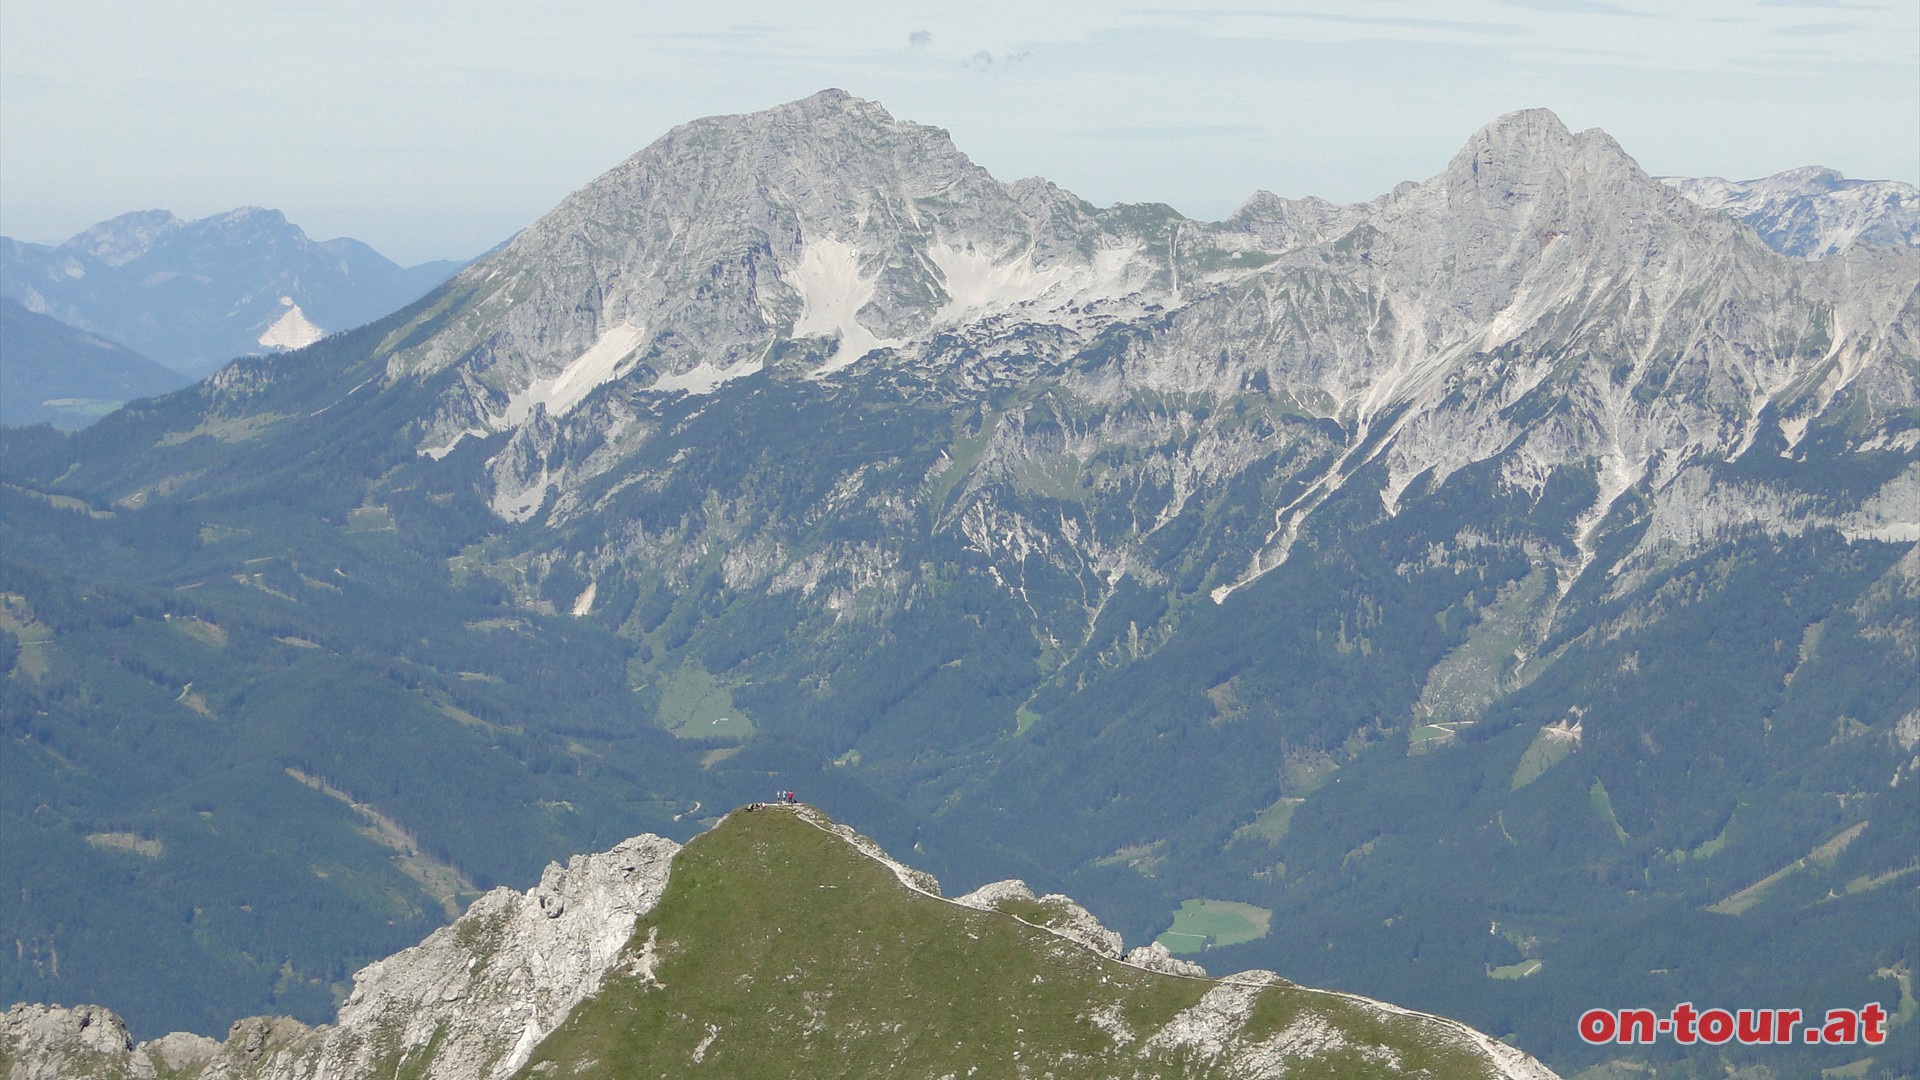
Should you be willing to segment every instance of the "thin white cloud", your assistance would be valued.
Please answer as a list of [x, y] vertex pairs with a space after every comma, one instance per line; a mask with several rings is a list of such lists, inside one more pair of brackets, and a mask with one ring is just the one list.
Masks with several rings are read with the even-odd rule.
[[1642, 18], [1655, 17], [1661, 13], [1629, 9], [1619, 4], [1595, 0], [1500, 0], [1505, 6], [1557, 14], [1626, 16]]
[[1196, 23], [1249, 20], [1254, 21], [1312, 23], [1373, 29], [1426, 31], [1489, 37], [1506, 37], [1526, 34], [1527, 27], [1513, 22], [1390, 16], [1361, 15], [1343, 11], [1308, 10], [1286, 11], [1263, 9], [1208, 8], [1148, 8], [1144, 12]]
[[1798, 24], [1780, 27], [1775, 30], [1777, 34], [1792, 36], [1822, 36], [1848, 33], [1866, 29], [1863, 24], [1851, 22], [1827, 22]]
[[1865, 4], [1849, 2], [1845, 0], [1758, 0], [1759, 5], [1765, 7], [1794, 7], [1836, 10], [1880, 11], [1888, 9], [1886, 4]]
[[1108, 140], [1139, 141], [1210, 139], [1240, 136], [1262, 132], [1264, 127], [1253, 124], [1193, 124], [1164, 126], [1120, 126], [1091, 129], [1066, 133], [1071, 137]]

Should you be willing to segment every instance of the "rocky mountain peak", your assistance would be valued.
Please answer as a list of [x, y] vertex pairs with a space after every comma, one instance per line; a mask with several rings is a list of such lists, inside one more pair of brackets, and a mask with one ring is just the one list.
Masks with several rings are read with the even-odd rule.
[[185, 224], [170, 211], [155, 209], [126, 213], [96, 224], [67, 241], [61, 248], [81, 252], [112, 266], [124, 265], [149, 251], [160, 240]]
[[1298, 199], [1287, 199], [1261, 189], [1248, 198], [1222, 225], [1224, 229], [1249, 234], [1260, 247], [1281, 251], [1326, 240], [1345, 231], [1366, 218], [1368, 207], [1364, 204], [1341, 206], [1314, 196]]
[[[551, 230], [577, 226], [583, 214], [599, 224], [615, 224], [647, 213], [656, 203], [697, 213], [735, 207], [752, 210], [751, 202], [766, 201], [817, 228], [853, 224], [871, 192], [892, 188], [916, 195], [932, 194], [956, 183], [984, 177], [940, 129], [895, 120], [881, 105], [830, 89], [813, 96], [754, 113], [709, 117], [680, 125], [582, 189], [533, 228]], [[743, 223], [768, 224], [762, 211]]]
[[[1224, 954], [1393, 994], [1406, 985], [1583, 1067], [1589, 1054], [1554, 1003], [1597, 986], [1583, 961], [1623, 939], [1617, 913], [1648, 899], [1629, 935], [1678, 956], [1720, 955], [1833, 902], [1831, 926], [1880, 924], [1899, 887], [1819, 899], [1915, 849], [1890, 787], [1912, 779], [1910, 724], [1914, 639], [1894, 561], [1920, 537], [1919, 252], [1848, 251], [1817, 264], [1776, 254], [1741, 225], [1656, 186], [1607, 140], [1521, 113], [1489, 128], [1457, 166], [1359, 207], [1258, 196], [1230, 222], [1196, 223], [1157, 205], [1094, 208], [1040, 181], [1002, 187], [967, 166], [949, 189], [887, 147], [925, 133], [828, 102], [820, 124], [873, 146], [803, 147], [809, 105], [686, 126], [414, 311], [292, 357], [238, 363], [201, 392], [138, 408], [69, 441], [20, 437], [23, 480], [116, 515], [6, 515], [47, 582], [20, 574], [6, 617], [60, 624], [44, 648], [105, 685], [147, 670], [145, 695], [62, 706], [57, 682], [12, 681], [65, 727], [73, 750], [35, 757], [34, 791], [65, 792], [71, 760], [195, 762], [194, 784], [243, 794], [265, 833], [219, 832], [234, 853], [306, 842], [305, 816], [278, 824], [280, 755], [338, 746], [336, 708], [281, 709], [257, 685], [368, 687], [367, 738], [426, 730], [454, 778], [410, 826], [435, 847], [490, 869], [643, 813], [659, 828], [790, 773], [881, 813], [951, 880], [977, 882], [1023, 865], [1150, 935], [1184, 898], [1219, 897], [1257, 937]], [[950, 1021], [908, 965], [877, 958], [873, 899], [927, 886], [857, 861], [794, 812], [740, 814], [675, 855], [674, 880], [737, 883], [642, 915], [574, 1029], [574, 1048], [524, 1062], [568, 1076], [644, 1009], [677, 1034], [657, 1044], [720, 1075], [742, 1045], [776, 1046], [761, 993], [796, 994], [832, 962], [847, 1035]], [[543, 968], [474, 960], [492, 930], [531, 944], [588, 909], [558, 872], [537, 894], [478, 901], [450, 934], [368, 980], [339, 1026], [392, 1009], [421, 1021], [385, 1045], [427, 1047], [441, 1018], [466, 1009], [498, 1063], [530, 1036], [493, 987]], [[145, 914], [192, 901], [173, 860], [207, 830], [180, 805], [133, 819], [104, 796], [68, 819], [62, 868], [144, 864], [112, 901], [174, 954], [221, 973], [251, 940]], [[1119, 1055], [1242, 1039], [1250, 1055], [1288, 1023], [1236, 1028], [1253, 995], [1184, 981], [1184, 1007], [1132, 1013], [963, 934], [959, 963], [1094, 1017]], [[1002, 882], [952, 903], [906, 898], [978, 932], [1010, 915], [1079, 940], [1039, 940], [1051, 956], [1112, 960], [1121, 947], [1070, 902]], [[122, 537], [165, 619], [112, 628], [52, 579], [99, 580], [94, 537]], [[1803, 865], [1770, 899], [1698, 940], [1668, 925], [1780, 866]], [[371, 840], [352, 877], [283, 870], [330, 904], [397, 877]], [[1898, 962], [1878, 939], [1822, 933], [1823, 979]], [[779, 918], [792, 904], [832, 904], [852, 933], [802, 950]], [[350, 754], [337, 790], [398, 791], [409, 763]], [[721, 860], [733, 825], [782, 832], [793, 858]], [[233, 628], [225, 652], [181, 655], [182, 611]], [[1566, 934], [1540, 948], [1506, 923], [1522, 891]], [[486, 435], [440, 461], [411, 459], [435, 430]], [[526, 731], [526, 771], [503, 765], [498, 717]], [[154, 856], [94, 843], [152, 820]], [[1141, 980], [1174, 958], [1129, 954], [1100, 975]], [[240, 1051], [326, 1038], [250, 1025]], [[223, 744], [257, 730], [250, 775], [225, 767]], [[1726, 808], [1774, 804], [1801, 824], [1780, 830]], [[38, 908], [69, 972], [65, 906]], [[1839, 821], [1826, 791], [1882, 792]], [[145, 715], [179, 716], [143, 743], [118, 745]], [[452, 704], [435, 730], [413, 722], [422, 696]], [[898, 1074], [962, 1076], [975, 1061], [932, 1061]], [[839, 152], [867, 181], [806, 172]], [[1695, 968], [1689, 994], [1752, 968]], [[1650, 969], [1634, 991], [1657, 999], [1680, 985]], [[1767, 976], [1776, 1000], [1807, 976], [1789, 966]], [[612, 956], [612, 933], [578, 955], [584, 972]], [[1405, 963], [1418, 939], [1468, 947]], [[273, 957], [253, 953], [254, 984], [271, 986]], [[1863, 837], [1828, 868], [1806, 856]], [[389, 677], [393, 648], [422, 678]], [[231, 1014], [165, 1023], [224, 1029]], [[1836, 723], [1831, 700], [1865, 703]]]
[[212, 234], [285, 234], [288, 239], [303, 244], [313, 243], [299, 227], [291, 224], [281, 210], [246, 205], [192, 224], [199, 230]]
[[1812, 194], [1836, 191], [1848, 186], [1856, 186], [1863, 181], [1849, 181], [1838, 170], [1821, 166], [1802, 166], [1777, 173], [1762, 180], [1752, 182], [1758, 185], [1798, 194]]
[[431, 337], [390, 354], [391, 375], [431, 373], [457, 365], [470, 376], [422, 441], [429, 454], [467, 434], [518, 428], [540, 407], [563, 416], [600, 385], [625, 377], [648, 389], [701, 393], [777, 362], [777, 345], [797, 370], [817, 375], [839, 371], [877, 349], [907, 349], [938, 328], [1025, 308], [1042, 312], [1117, 300], [1155, 285], [1178, 214], [1133, 214], [1116, 229], [1083, 202], [1043, 181], [1004, 186], [960, 152], [941, 129], [896, 120], [880, 107], [835, 90], [759, 112], [683, 124], [568, 198], [498, 255], [468, 270], [456, 313]]
[[[863, 125], [878, 129], [908, 127], [931, 131], [939, 130], [920, 125], [900, 122], [879, 102], [858, 97], [840, 88], [830, 87], [803, 98], [753, 113], [734, 115], [738, 117], [762, 117], [774, 125], [786, 122], [813, 124], [837, 122]], [[722, 120], [728, 117], [712, 118]]]
[[1575, 135], [1550, 110], [1537, 108], [1505, 114], [1477, 131], [1440, 174], [1398, 197], [1389, 196], [1389, 218], [1393, 201], [1406, 202], [1412, 214], [1439, 214], [1462, 224], [1474, 222], [1530, 227], [1538, 234], [1563, 235], [1573, 230], [1591, 231], [1606, 219], [1654, 217], [1671, 218], [1671, 199], [1609, 135], [1595, 128]]
[[[1554, 296], [1560, 304], [1587, 288], [1601, 265], [1616, 283], [1634, 274], [1668, 274], [1680, 250], [1711, 260], [1736, 231], [1730, 222], [1703, 213], [1649, 177], [1613, 139], [1597, 129], [1572, 134], [1550, 110], [1533, 109], [1503, 115], [1474, 134], [1440, 174], [1377, 200], [1369, 217], [1366, 259], [1408, 299], [1402, 318], [1417, 320], [1431, 346], [1460, 339], [1504, 311], [1519, 317], [1516, 300]], [[1648, 262], [1649, 253], [1663, 253], [1656, 265]]]
[[1577, 151], [1577, 138], [1552, 111], [1544, 108], [1532, 108], [1503, 114], [1476, 131], [1449, 165], [1448, 174], [1466, 173], [1481, 186], [1498, 188], [1506, 180], [1516, 178], [1537, 164], [1561, 165]]

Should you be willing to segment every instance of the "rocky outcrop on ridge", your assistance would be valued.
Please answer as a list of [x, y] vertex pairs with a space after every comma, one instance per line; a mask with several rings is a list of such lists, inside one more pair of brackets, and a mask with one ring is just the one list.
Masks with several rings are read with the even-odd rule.
[[110, 1010], [92, 1004], [69, 1008], [52, 1005], [22, 1003], [12, 1006], [0, 1020], [0, 1063], [6, 1066], [6, 1080], [49, 1080], [88, 1075], [114, 1075], [110, 1070], [121, 1069], [134, 1044], [122, 1019]]
[[312, 1028], [286, 1018], [254, 1017], [236, 1021], [223, 1044], [181, 1032], [135, 1046], [118, 1016], [101, 1007], [15, 1006], [5, 1020], [5, 1080], [90, 1076], [113, 1077], [195, 1076], [204, 1080], [291, 1080], [388, 1075], [405, 1064], [421, 1077], [461, 1080], [507, 1077], [523, 1065], [532, 1049], [607, 977], [631, 936], [633, 922], [662, 896], [677, 843], [643, 834], [602, 853], [548, 866], [538, 886], [524, 893], [498, 888], [478, 898], [461, 917], [414, 947], [361, 969], [335, 1024]]

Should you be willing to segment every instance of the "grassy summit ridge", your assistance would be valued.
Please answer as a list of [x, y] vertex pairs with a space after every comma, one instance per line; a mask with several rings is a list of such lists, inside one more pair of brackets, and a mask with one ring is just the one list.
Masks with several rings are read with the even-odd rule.
[[[908, 889], [888, 868], [815, 821], [809, 811], [736, 812], [677, 854], [662, 902], [637, 921], [626, 957], [609, 980], [537, 1049], [521, 1076], [639, 1077], [697, 1075], [759, 1078], [819, 1076], [1243, 1077], [1254, 1062], [1309, 1068], [1315, 1077], [1376, 1076], [1484, 1077], [1500, 1074], [1460, 1030], [1437, 1021], [1283, 983], [1242, 988], [1155, 972], [1112, 961], [1004, 911], [978, 911]], [[1216, 1033], [1198, 1034], [1202, 1014], [1220, 1021]]]
[[413, 1080], [501, 1080], [552, 1077], [939, 1077], [1167, 1080], [1377, 1077], [1555, 1079], [1540, 1063], [1461, 1024], [1349, 995], [1305, 989], [1260, 970], [1218, 980], [1155, 969], [1168, 957], [1147, 949], [1144, 966], [1115, 959], [1120, 940], [1064, 895], [1038, 898], [1009, 881], [948, 902], [930, 877], [892, 861], [876, 844], [806, 806], [734, 812], [684, 847], [648, 834], [550, 868], [529, 892], [495, 889], [418, 945], [362, 970], [333, 1024], [313, 1028], [287, 1017], [251, 1017], [234, 1024], [224, 1042], [184, 1032], [137, 1044], [119, 1016], [100, 1006], [19, 1005], [0, 1015], [0, 1074], [22, 1080], [50, 1077], [294, 1080], [373, 1076]]

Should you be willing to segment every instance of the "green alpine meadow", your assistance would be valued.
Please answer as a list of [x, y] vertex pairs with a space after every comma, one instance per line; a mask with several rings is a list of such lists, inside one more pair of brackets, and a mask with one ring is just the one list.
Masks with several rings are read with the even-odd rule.
[[[132, 1046], [117, 1015], [22, 1005], [8, 1013], [10, 1076], [48, 1068], [114, 1080], [138, 1076], [243, 1078], [288, 1075], [604, 1077], [713, 1074], [744, 1078], [910, 1075], [1204, 1078], [1307, 1072], [1325, 1077], [1551, 1078], [1540, 1063], [1463, 1025], [1343, 994], [1303, 989], [1266, 971], [1245, 972], [1216, 981], [1166, 963], [1165, 952], [1115, 956], [1099, 923], [1065, 896], [1039, 898], [1013, 880], [949, 901], [929, 876], [896, 863], [869, 840], [806, 806], [784, 804], [742, 807], [683, 848], [649, 835], [545, 873], [540, 887], [522, 897], [500, 889], [419, 946], [363, 972], [336, 1025], [312, 1029], [288, 1019], [254, 1018], [237, 1023], [224, 1043], [182, 1033]], [[534, 1033], [543, 1019], [565, 1018], [544, 1039], [529, 1040], [516, 1025], [524, 1011]], [[554, 956], [552, 926], [580, 952]], [[587, 926], [618, 912], [620, 927]]]
[[676, 857], [672, 880], [659, 906], [637, 922], [631, 950], [655, 956], [646, 974], [609, 983], [537, 1049], [521, 1075], [671, 1075], [692, 1059], [735, 1077], [914, 1074], [1017, 1076], [1044, 1070], [1062, 1078], [1243, 1076], [1245, 1063], [1259, 1059], [1329, 1077], [1377, 1075], [1381, 1068], [1439, 1077], [1497, 1077], [1507, 1073], [1457, 1026], [1286, 983], [1243, 976], [1220, 982], [1135, 968], [1045, 932], [1046, 906], [1026, 910], [1014, 899], [982, 912], [912, 892], [874, 861], [804, 817], [775, 810], [755, 816], [735, 814]]

